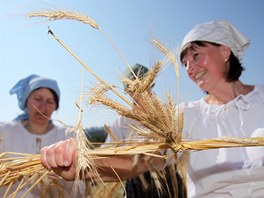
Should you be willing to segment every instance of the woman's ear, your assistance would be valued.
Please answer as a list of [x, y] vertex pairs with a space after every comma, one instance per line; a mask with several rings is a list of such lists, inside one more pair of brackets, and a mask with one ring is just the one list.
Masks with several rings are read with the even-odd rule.
[[229, 58], [231, 54], [231, 49], [229, 47], [222, 45], [221, 48], [221, 53], [225, 62], [228, 62], [229, 60]]

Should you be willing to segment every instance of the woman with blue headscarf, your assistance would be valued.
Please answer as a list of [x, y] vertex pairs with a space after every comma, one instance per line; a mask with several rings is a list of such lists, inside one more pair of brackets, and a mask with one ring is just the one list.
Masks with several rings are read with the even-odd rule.
[[[0, 152], [15, 152], [31, 154], [36, 154], [40, 152], [40, 149], [44, 147], [59, 141], [68, 139], [67, 128], [54, 125], [51, 119], [53, 112], [59, 108], [60, 94], [60, 90], [56, 81], [55, 80], [37, 75], [31, 75], [18, 81], [14, 87], [10, 90], [10, 94], [17, 94], [18, 104], [23, 112], [14, 119], [14, 121], [5, 123], [5, 122], [0, 123], [0, 135], [3, 139], [0, 143]], [[41, 188], [34, 188], [26, 197], [41, 197]], [[44, 197], [61, 197], [55, 192], [57, 191], [53, 189], [50, 195], [46, 192]], [[64, 191], [63, 197], [71, 196], [71, 192]], [[0, 197], [4, 194], [7, 188], [1, 188], [0, 193]], [[27, 190], [26, 187], [23, 191], [22, 189], [17, 196], [22, 195]], [[72, 189], [72, 183], [68, 184], [68, 189]], [[15, 191], [15, 184], [13, 187]]]
[[[18, 103], [19, 107], [23, 112], [15, 118], [13, 122], [9, 123], [1, 123], [1, 134], [5, 140], [0, 144], [4, 147], [5, 151], [9, 151], [31, 153], [33, 154], [38, 153], [41, 148], [57, 140], [61, 140], [66, 139], [66, 129], [55, 125], [50, 121], [53, 112], [58, 109], [59, 105], [60, 95], [60, 91], [57, 83], [55, 80], [40, 76], [36, 75], [31, 75], [17, 82], [15, 86], [10, 90], [10, 94], [17, 94]], [[26, 148], [25, 146], [26, 141], [28, 146]]]

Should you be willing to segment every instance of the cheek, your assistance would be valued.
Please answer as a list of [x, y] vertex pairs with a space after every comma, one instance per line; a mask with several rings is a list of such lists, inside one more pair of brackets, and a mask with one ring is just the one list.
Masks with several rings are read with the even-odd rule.
[[197, 64], [202, 67], [206, 67], [208, 64], [209, 60], [208, 56], [202, 56], [204, 57], [200, 58]]
[[195, 81], [191, 72], [187, 72], [188, 77], [193, 81]]
[[32, 102], [28, 102], [27, 105], [27, 109], [30, 111], [32, 111], [36, 109], [37, 107], [38, 109], [38, 104], [34, 102], [30, 101]]
[[51, 114], [56, 110], [56, 105], [52, 105], [47, 107], [47, 111]]
[[208, 58], [204, 58], [202, 61], [202, 64], [206, 66], [207, 64], [208, 66]]

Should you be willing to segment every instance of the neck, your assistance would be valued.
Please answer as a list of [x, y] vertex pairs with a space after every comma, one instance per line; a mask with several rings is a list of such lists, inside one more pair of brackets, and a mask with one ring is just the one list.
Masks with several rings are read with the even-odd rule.
[[241, 81], [235, 81], [237, 82], [227, 83], [223, 86], [212, 91], [205, 97], [205, 100], [210, 104], [225, 104], [234, 99], [238, 96], [241, 95], [245, 95], [250, 92], [254, 89], [254, 86], [242, 84]]
[[42, 125], [44, 124], [40, 124], [34, 123], [33, 122], [29, 120], [24, 120], [26, 121], [22, 121], [22, 123], [27, 130], [28, 131], [33, 134], [35, 134], [39, 135], [44, 134], [51, 130], [53, 127], [53, 125], [52, 124], [48, 122], [49, 123]]

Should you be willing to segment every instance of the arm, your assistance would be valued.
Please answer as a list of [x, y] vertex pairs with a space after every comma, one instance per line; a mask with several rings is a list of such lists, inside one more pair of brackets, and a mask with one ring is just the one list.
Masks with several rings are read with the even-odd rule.
[[[76, 143], [74, 139], [70, 139], [68, 140], [59, 142], [50, 146], [46, 147], [41, 150], [41, 162], [46, 168], [51, 169], [57, 174], [64, 178], [66, 180], [74, 180], [76, 171], [75, 161], [77, 157], [76, 147]], [[118, 175], [122, 180], [129, 178], [134, 177], [148, 170], [147, 164], [144, 158], [139, 158], [139, 160], [135, 167], [133, 167], [133, 156], [121, 156], [119, 157], [115, 157], [103, 158], [94, 160], [95, 165], [98, 167], [97, 170], [102, 180], [106, 182], [118, 181], [118, 178], [113, 170], [114, 169]], [[86, 173], [86, 179], [89, 180], [91, 179], [91, 173]]]

